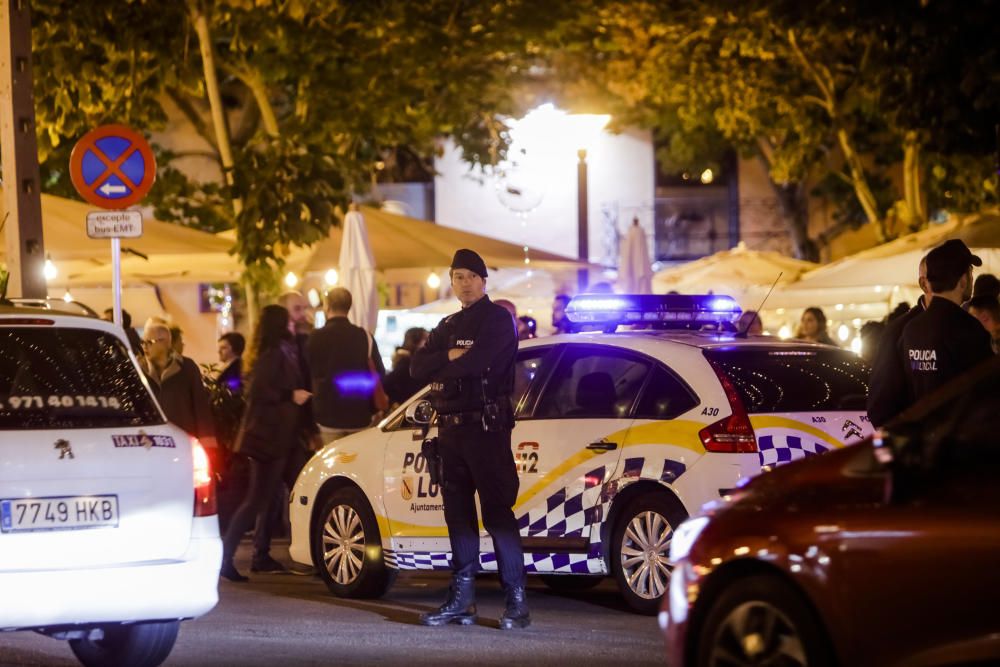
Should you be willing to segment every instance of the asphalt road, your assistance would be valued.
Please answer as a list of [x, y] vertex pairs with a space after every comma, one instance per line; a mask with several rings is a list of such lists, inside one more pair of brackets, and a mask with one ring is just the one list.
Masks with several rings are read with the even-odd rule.
[[[439, 605], [447, 591], [448, 577], [443, 573], [403, 572], [384, 599], [368, 601], [335, 599], [318, 578], [283, 574], [254, 576], [248, 585], [221, 581], [219, 605], [205, 617], [184, 623], [177, 643], [165, 666], [192, 667], [207, 665], [290, 667], [312, 665], [574, 665], [663, 665], [664, 650], [655, 618], [636, 615], [627, 610], [610, 579], [586, 593], [556, 594], [535, 577], [528, 577], [533, 624], [522, 631], [499, 631], [497, 620], [503, 608], [503, 594], [495, 577], [481, 574], [476, 588], [481, 619], [477, 626], [426, 628], [417, 624], [418, 615]], [[78, 664], [66, 643], [31, 633], [0, 633], [0, 665], [69, 666]], [[236, 561], [242, 572], [249, 572], [245, 546]], [[282, 546], [272, 552], [280, 558]]]

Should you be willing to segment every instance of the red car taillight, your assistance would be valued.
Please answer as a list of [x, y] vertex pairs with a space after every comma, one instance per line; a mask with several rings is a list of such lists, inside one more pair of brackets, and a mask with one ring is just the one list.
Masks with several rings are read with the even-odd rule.
[[724, 371], [715, 364], [710, 362], [724, 390], [731, 409], [731, 415], [707, 426], [699, 431], [700, 438], [706, 450], [710, 452], [731, 453], [758, 453], [758, 448], [753, 428], [739, 395], [732, 383]]
[[194, 517], [217, 515], [217, 505], [215, 487], [210, 461], [207, 452], [196, 438], [191, 438], [193, 461], [194, 500]]

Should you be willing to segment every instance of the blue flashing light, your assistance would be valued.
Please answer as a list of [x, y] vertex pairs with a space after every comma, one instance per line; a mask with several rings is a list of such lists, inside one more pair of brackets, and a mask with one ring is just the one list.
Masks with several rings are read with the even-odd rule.
[[376, 384], [376, 380], [374, 376], [371, 371], [351, 371], [339, 374], [331, 380], [340, 396], [346, 398], [367, 398], [372, 396], [374, 392]]
[[698, 329], [713, 325], [718, 329], [733, 330], [734, 323], [742, 312], [739, 306], [732, 297], [721, 295], [583, 295], [573, 298], [566, 308], [567, 318], [579, 328], [597, 328], [612, 332], [618, 325], [633, 325], [638, 327], [659, 329], [670, 328]]

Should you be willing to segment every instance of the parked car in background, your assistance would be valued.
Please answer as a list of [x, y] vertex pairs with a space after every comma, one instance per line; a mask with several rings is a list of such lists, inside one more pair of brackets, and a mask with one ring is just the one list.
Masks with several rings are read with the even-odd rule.
[[[864, 409], [868, 371], [856, 355], [833, 347], [760, 336], [739, 337], [725, 327], [739, 315], [739, 307], [728, 297], [593, 295], [572, 300], [567, 311], [582, 326], [598, 330], [522, 341], [515, 364], [513, 451], [520, 475], [520, 493], [514, 507], [525, 548], [526, 567], [555, 589], [579, 589], [614, 576], [627, 603], [639, 612], [656, 613], [670, 577], [667, 555], [674, 528], [700, 507], [771, 466], [842, 447], [870, 433]], [[450, 552], [441, 497], [421, 450], [424, 428], [413, 417], [422, 411], [418, 393], [376, 427], [334, 442], [320, 451], [302, 471], [291, 497], [292, 559], [316, 567], [334, 594], [346, 597], [379, 596], [388, 588], [397, 569], [449, 569]], [[497, 569], [491, 542], [483, 531], [482, 569]], [[649, 328], [616, 331], [620, 324]]]
[[0, 631], [32, 630], [67, 642], [85, 666], [118, 665], [153, 667], [167, 659], [177, 637], [180, 621], [203, 615], [216, 605], [221, 551], [212, 478], [204, 448], [180, 429], [167, 423], [130, 352], [122, 329], [106, 321], [43, 309], [0, 305]]
[[776, 469], [756, 479], [680, 527], [672, 543], [673, 580], [660, 615], [670, 665], [706, 667], [749, 665], [871, 666], [1000, 664], [1000, 449], [1000, 357], [978, 367], [902, 414], [885, 432], [858, 445]]

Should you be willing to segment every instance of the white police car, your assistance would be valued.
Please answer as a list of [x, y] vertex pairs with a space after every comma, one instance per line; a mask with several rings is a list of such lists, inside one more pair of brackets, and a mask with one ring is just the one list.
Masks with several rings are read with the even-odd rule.
[[43, 310], [0, 305], [0, 631], [31, 630], [68, 641], [72, 650], [84, 665], [159, 665], [169, 654], [177, 637], [180, 620], [201, 616], [216, 605], [221, 551], [212, 480], [205, 450], [182, 430], [166, 422], [130, 352], [123, 330], [105, 321]]
[[[739, 307], [727, 297], [593, 295], [572, 300], [567, 315], [583, 327], [603, 330], [524, 341], [517, 355], [514, 401], [517, 419], [511, 446], [520, 471], [520, 492], [514, 510], [520, 525], [527, 569], [558, 589], [583, 588], [613, 575], [628, 603], [639, 611], [654, 613], [669, 581], [668, 551], [673, 529], [689, 515], [766, 467], [857, 442], [871, 431], [864, 409], [868, 372], [856, 355], [835, 347], [719, 332], [739, 315]], [[420, 447], [423, 435], [414, 418], [429, 407], [420, 393], [374, 428], [332, 443], [318, 453], [302, 473], [291, 496], [292, 558], [316, 565], [331, 591], [345, 597], [379, 596], [388, 588], [397, 569], [448, 569], [450, 555], [440, 490], [432, 484]], [[481, 563], [483, 570], [497, 569], [491, 541], [483, 531]], [[619, 324], [640, 325], [646, 329], [614, 332]], [[706, 324], [716, 331], [698, 331]]]

